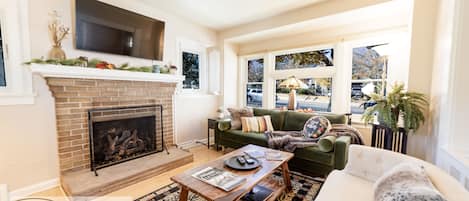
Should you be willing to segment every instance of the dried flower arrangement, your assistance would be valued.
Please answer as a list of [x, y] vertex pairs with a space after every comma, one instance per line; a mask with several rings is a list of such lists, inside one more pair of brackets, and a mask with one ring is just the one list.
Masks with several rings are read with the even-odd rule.
[[58, 11], [54, 11], [49, 15], [51, 16], [51, 20], [48, 25], [49, 33], [53, 46], [51, 50], [49, 51], [48, 58], [51, 59], [58, 59], [62, 60], [66, 59], [65, 52], [61, 49], [62, 45], [62, 42], [70, 32], [70, 28], [64, 26], [60, 21], [60, 17], [57, 12]]

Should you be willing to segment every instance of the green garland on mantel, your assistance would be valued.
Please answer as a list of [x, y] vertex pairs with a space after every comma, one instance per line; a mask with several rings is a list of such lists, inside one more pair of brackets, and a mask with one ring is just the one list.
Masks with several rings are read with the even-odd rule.
[[[146, 66], [134, 67], [128, 65], [130, 64], [126, 63], [125, 63], [119, 66], [115, 66], [114, 64], [108, 63], [105, 61], [97, 59], [92, 59], [89, 61], [87, 61], [83, 59], [78, 58], [61, 60], [53, 59], [42, 59], [35, 58], [30, 61], [23, 63], [28, 65], [33, 64], [44, 64], [61, 65], [66, 66], [83, 67], [103, 69], [116, 70], [122, 70], [136, 72], [143, 72], [152, 73], [153, 71], [153, 67], [151, 66]], [[167, 71], [162, 70], [161, 73], [169, 73], [169, 70]]]

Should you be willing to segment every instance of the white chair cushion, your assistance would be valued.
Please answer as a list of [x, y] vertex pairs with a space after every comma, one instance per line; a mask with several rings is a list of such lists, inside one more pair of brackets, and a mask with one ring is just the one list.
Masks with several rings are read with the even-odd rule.
[[348, 174], [343, 171], [339, 171], [335, 170], [329, 174], [318, 195], [315, 201], [373, 201], [373, 183], [364, 179]]

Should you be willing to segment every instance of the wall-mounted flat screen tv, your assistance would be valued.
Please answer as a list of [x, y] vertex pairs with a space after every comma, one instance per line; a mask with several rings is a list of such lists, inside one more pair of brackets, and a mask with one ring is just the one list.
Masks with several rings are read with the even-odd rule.
[[110, 5], [94, 0], [75, 0], [76, 14], [75, 44], [77, 49], [116, 54], [161, 61], [163, 57], [164, 36], [165, 22], [154, 19]]

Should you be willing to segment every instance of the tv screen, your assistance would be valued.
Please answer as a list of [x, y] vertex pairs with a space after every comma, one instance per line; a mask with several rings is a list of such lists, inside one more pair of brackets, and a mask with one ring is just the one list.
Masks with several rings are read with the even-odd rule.
[[115, 54], [124, 55], [154, 60], [163, 60], [163, 55], [164, 33], [165, 23], [142, 15], [119, 8], [94, 0], [76, 0], [76, 22], [75, 41], [77, 49], [94, 51]]

